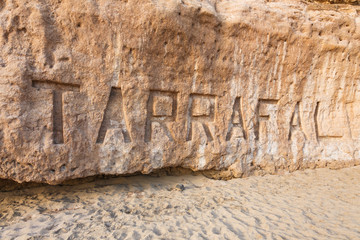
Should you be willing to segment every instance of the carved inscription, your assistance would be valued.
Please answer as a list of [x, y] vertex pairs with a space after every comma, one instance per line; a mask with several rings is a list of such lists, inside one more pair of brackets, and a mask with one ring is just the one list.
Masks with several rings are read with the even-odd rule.
[[317, 102], [316, 105], [314, 114], [315, 130], [317, 140], [326, 139], [333, 139], [340, 138], [344, 137], [342, 135], [332, 134], [330, 135], [326, 134], [326, 135], [321, 132], [320, 133], [319, 122], [319, 114], [320, 102]]
[[360, 137], [360, 122], [357, 120], [360, 119], [360, 108], [357, 106], [360, 106], [360, 102], [359, 101], [356, 101], [352, 102], [346, 103], [345, 108], [346, 112], [347, 122], [349, 127], [350, 133], [349, 131], [350, 139], [359, 139]]
[[[156, 123], [171, 142], [175, 141], [175, 137], [171, 130], [170, 124], [175, 122], [177, 118], [178, 98], [178, 93], [173, 91], [159, 90], [150, 90], [147, 106], [147, 113], [145, 125], [144, 141], [149, 143], [152, 139], [154, 134], [154, 123]], [[214, 141], [213, 126], [215, 120], [216, 102], [216, 95], [193, 93], [189, 97], [187, 112], [186, 131], [186, 141], [192, 141], [197, 126], [200, 126], [205, 134], [208, 142]], [[337, 106], [336, 110], [330, 110], [316, 102], [313, 119], [315, 128], [316, 139], [333, 139], [340, 138], [349, 135], [351, 139], [351, 128], [348, 117], [348, 109], [345, 109], [346, 114], [341, 112], [341, 105]], [[132, 142], [125, 117], [123, 103], [123, 99], [121, 89], [116, 87], [112, 87], [110, 93], [96, 141], [97, 144], [103, 144], [109, 129], [117, 129], [121, 130], [125, 143]], [[75, 84], [62, 83], [47, 81], [32, 80], [32, 87], [39, 89], [48, 89], [52, 90], [52, 98], [53, 110], [52, 114], [53, 126], [53, 144], [64, 144], [64, 126], [63, 122], [64, 114], [63, 93], [71, 91], [76, 92], [80, 92], [80, 86]], [[276, 119], [278, 112], [278, 100], [272, 99], [259, 99], [256, 109], [256, 122], [254, 128], [255, 139], [263, 143], [274, 141], [274, 136], [269, 138], [268, 131], [270, 127], [277, 128]], [[232, 109], [232, 114], [227, 129], [225, 139], [229, 141], [234, 138], [242, 138], [247, 139], [245, 124], [243, 116], [242, 101], [242, 97], [236, 97]], [[291, 140], [293, 136], [296, 132], [302, 131], [302, 121], [300, 111], [300, 102], [297, 102], [292, 113], [289, 125], [288, 140]], [[334, 119], [339, 122], [343, 122], [350, 126], [333, 126]], [[348, 103], [345, 108], [349, 108], [353, 112]], [[349, 133], [343, 133], [348, 128]], [[276, 124], [272, 127], [268, 124]]]
[[302, 127], [301, 124], [300, 111], [299, 107], [300, 103], [298, 101], [296, 105], [292, 116], [290, 122], [290, 126], [289, 131], [288, 140], [290, 140], [292, 135], [294, 131], [299, 130], [300, 132]]
[[174, 138], [171, 133], [166, 124], [168, 122], [173, 122], [176, 120], [177, 108], [177, 93], [169, 91], [150, 91], [150, 94], [147, 105], [147, 115], [145, 129], [145, 142], [150, 142], [152, 137], [152, 123], [156, 122], [160, 124], [164, 131], [170, 141], [174, 141]]
[[32, 80], [32, 87], [39, 89], [51, 89], [53, 92], [53, 115], [52, 113], [53, 121], [53, 144], [64, 144], [63, 127], [63, 93], [68, 91], [79, 92], [80, 86], [75, 84], [61, 83], [54, 82], [48, 81], [42, 81]]
[[[244, 128], [244, 124], [242, 114], [241, 98], [239, 97], [238, 96], [235, 100], [233, 107], [233, 111], [232, 114], [227, 133], [226, 137], [226, 141], [228, 141], [233, 137], [244, 137], [242, 138], [246, 139], [246, 134]], [[235, 135], [235, 131], [237, 131], [236, 133]]]
[[213, 141], [213, 137], [209, 128], [208, 123], [213, 122], [215, 118], [215, 95], [191, 94], [190, 96], [188, 112], [188, 117], [187, 128], [186, 141], [192, 140], [193, 130], [193, 122], [197, 122], [201, 123], [206, 135], [209, 142]]
[[109, 99], [106, 107], [103, 119], [98, 135], [96, 143], [100, 144], [103, 143], [108, 129], [121, 129], [124, 139], [125, 143], [131, 142], [131, 138], [126, 125], [123, 108], [123, 102], [121, 90], [120, 88], [112, 87], [110, 93]]
[[256, 140], [259, 140], [261, 129], [260, 129], [262, 124], [270, 120], [270, 113], [276, 111], [277, 107], [278, 100], [268, 99], [259, 99], [257, 109], [257, 114], [258, 118], [257, 119], [257, 123], [255, 127], [255, 132]]

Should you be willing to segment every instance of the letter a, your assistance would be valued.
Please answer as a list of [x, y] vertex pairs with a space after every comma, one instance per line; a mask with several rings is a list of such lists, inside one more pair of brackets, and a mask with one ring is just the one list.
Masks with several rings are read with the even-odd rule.
[[233, 106], [233, 111], [229, 125], [228, 130], [226, 137], [226, 141], [228, 141], [231, 139], [233, 130], [235, 127], [240, 129], [243, 135], [243, 138], [246, 139], [246, 135], [244, 130], [242, 114], [241, 107], [241, 101], [240, 97], [237, 97]]
[[100, 143], [99, 144], [103, 143], [108, 129], [121, 129], [122, 132], [124, 137], [124, 142], [129, 143], [127, 142], [131, 142], [131, 139], [128, 131], [126, 125], [124, 115], [121, 90], [122, 89], [113, 87], [111, 89], [110, 95], [105, 111], [102, 124], [101, 125], [97, 139], [96, 143]]

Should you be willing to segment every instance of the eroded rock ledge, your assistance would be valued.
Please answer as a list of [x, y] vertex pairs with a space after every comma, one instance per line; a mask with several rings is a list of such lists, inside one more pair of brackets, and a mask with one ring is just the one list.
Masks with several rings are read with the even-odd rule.
[[30, 181], [55, 184], [64, 180], [100, 174], [128, 174], [137, 172], [148, 173], [161, 168], [178, 167], [200, 170], [220, 171], [227, 176], [239, 177], [257, 172], [274, 173], [281, 169], [291, 171], [302, 168], [325, 166], [341, 167], [360, 164], [360, 68], [359, 64], [360, 34], [360, 6], [317, 4], [296, 1], [226, 0], [222, 1], [170, 0], [66, 0], [32, 1], [1, 0], [0, 5], [1, 40], [0, 74], [0, 178], [11, 179], [19, 182]]

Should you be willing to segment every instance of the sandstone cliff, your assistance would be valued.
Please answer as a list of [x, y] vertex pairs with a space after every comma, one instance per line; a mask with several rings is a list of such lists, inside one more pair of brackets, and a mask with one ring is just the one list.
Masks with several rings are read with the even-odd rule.
[[339, 167], [358, 164], [360, 159], [360, 65], [360, 7], [352, 5], [334, 5], [293, 1], [225, 0], [42, 0], [0, 0], [1, 43], [0, 62], [0, 178], [12, 179], [19, 182], [28, 181], [55, 183], [68, 179], [100, 174], [126, 174], [138, 172], [148, 173], [160, 168], [181, 167], [196, 170], [221, 170], [224, 175], [238, 177], [255, 173], [274, 173], [282, 169], [291, 171], [302, 168], [329, 166]]

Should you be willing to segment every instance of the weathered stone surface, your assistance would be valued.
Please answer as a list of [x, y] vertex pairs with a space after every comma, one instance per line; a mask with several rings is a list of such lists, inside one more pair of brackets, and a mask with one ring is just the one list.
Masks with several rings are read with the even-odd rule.
[[148, 173], [160, 168], [181, 167], [196, 170], [223, 170], [215, 174], [239, 177], [257, 172], [265, 173], [328, 165], [336, 167], [358, 164], [360, 159], [360, 51], [360, 6], [306, 3], [297, 1], [203, 0], [61, 0], [0, 0], [1, 44], [0, 71], [0, 177], [20, 182], [29, 181], [57, 183], [67, 179], [100, 174], [125, 174], [137, 172]]

